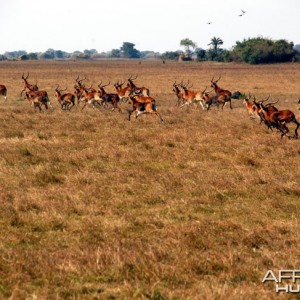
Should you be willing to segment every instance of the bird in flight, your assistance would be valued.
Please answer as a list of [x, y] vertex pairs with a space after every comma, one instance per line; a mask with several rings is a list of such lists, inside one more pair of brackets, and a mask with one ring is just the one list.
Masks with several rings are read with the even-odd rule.
[[237, 16], [243, 16], [246, 12], [247, 11], [241, 10], [242, 13], [239, 15]]
[[207, 22], [208, 25], [212, 24], [212, 22]]

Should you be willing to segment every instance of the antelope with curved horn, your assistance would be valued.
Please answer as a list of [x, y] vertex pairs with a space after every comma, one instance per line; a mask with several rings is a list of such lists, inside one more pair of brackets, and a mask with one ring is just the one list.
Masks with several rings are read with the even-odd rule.
[[221, 78], [221, 74], [217, 80], [214, 80], [214, 75], [213, 78], [211, 80], [211, 87], [214, 88], [217, 97], [218, 96], [223, 96], [223, 97], [225, 104], [223, 107], [229, 102], [230, 107], [232, 110], [231, 99], [232, 93], [228, 90], [223, 89], [217, 85], [218, 82]]
[[67, 89], [68, 88], [63, 89], [59, 89], [59, 84], [55, 90], [55, 96], [60, 104], [62, 110], [71, 110], [72, 107], [75, 106], [75, 95], [71, 93], [67, 93], [63, 94], [61, 93]]
[[180, 86], [183, 90], [183, 98], [185, 102], [180, 106], [189, 105], [192, 103], [197, 102], [201, 104], [202, 97], [201, 99], [202, 92], [199, 90], [190, 90], [190, 89], [193, 85], [194, 84], [188, 85], [190, 84], [189, 79], [187, 83], [188, 84], [183, 84], [183, 82], [180, 83]]
[[0, 96], [1, 94], [4, 98], [6, 102], [7, 100], [7, 89], [5, 85], [0, 84]]
[[[206, 92], [207, 88], [207, 85], [204, 90], [201, 93], [201, 98], [200, 103], [202, 107], [203, 111], [206, 107], [207, 111], [208, 111], [210, 107], [213, 103], [213, 97], [209, 96], [209, 95], [213, 90]], [[218, 101], [217, 104], [218, 106]]]
[[136, 91], [140, 91], [141, 94], [146, 97], [150, 95], [150, 92], [148, 88], [144, 87], [137, 87], [134, 83], [133, 81], [137, 79], [138, 76], [137, 75], [134, 79], [131, 75], [127, 80], [128, 80], [127, 86], [131, 88], [129, 89]]
[[126, 81], [122, 82], [117, 81], [114, 85], [114, 89], [115, 88], [118, 95], [120, 99], [120, 101], [125, 102], [129, 99], [129, 94], [131, 89], [130, 86], [125, 86], [127, 87], [123, 88], [122, 87], [125, 82]]
[[297, 120], [294, 113], [292, 111], [288, 110], [284, 110], [272, 112], [270, 113], [262, 103], [259, 104], [266, 121], [268, 122], [269, 126], [276, 128], [280, 131], [281, 131], [281, 138], [284, 136], [288, 134], [289, 130], [286, 124], [292, 122], [296, 124], [294, 138], [298, 138], [298, 129], [300, 125], [300, 124]]
[[79, 75], [76, 79], [76, 85], [79, 87], [84, 87], [84, 83], [83, 85], [82, 81], [86, 80], [86, 77], [82, 79], [79, 79]]
[[130, 121], [132, 113], [136, 112], [136, 120], [140, 114], [148, 114], [157, 115], [160, 119], [162, 123], [164, 121], [163, 120], [159, 113], [157, 112], [156, 105], [156, 100], [148, 95], [147, 97], [136, 94], [134, 94], [134, 90], [130, 92], [129, 100], [128, 102], [133, 106], [132, 110], [128, 111], [129, 115], [128, 116], [128, 120]]
[[177, 98], [177, 101], [175, 106], [178, 108], [181, 105], [179, 104], [183, 104], [184, 98], [183, 99], [183, 94], [178, 87], [179, 85], [180, 84], [176, 84], [176, 80], [173, 84], [173, 88], [172, 91], [176, 94]]
[[39, 89], [37, 85], [37, 81], [35, 85], [29, 83], [27, 79], [29, 78], [29, 71], [26, 77], [25, 77], [23, 72], [21, 79], [22, 78], [24, 86], [23, 90], [21, 92], [21, 97], [23, 93], [26, 89], [26, 88], [31, 91], [38, 91]]
[[104, 89], [104, 87], [108, 86], [111, 83], [109, 82], [108, 84], [104, 85], [102, 85], [102, 80], [101, 83], [97, 86], [99, 87], [99, 91], [98, 91], [101, 96], [102, 100], [103, 99], [102, 103], [109, 104], [107, 103], [111, 103], [113, 107], [112, 110], [118, 109], [119, 112], [121, 112], [121, 110], [118, 104], [120, 100], [119, 95], [115, 93], [107, 93]]
[[[260, 106], [260, 104], [262, 104], [270, 98], [270, 94], [267, 98], [257, 102], [254, 96], [253, 103], [253, 104], [255, 108], [255, 113], [257, 114], [260, 119], [260, 125], [263, 121], [268, 128], [272, 130], [272, 126], [270, 126], [268, 122], [267, 122]], [[270, 113], [278, 111], [278, 109], [273, 105], [277, 103], [278, 103], [279, 100], [276, 100], [278, 101], [268, 103], [264, 105], [265, 109]]]
[[[79, 102], [84, 102], [84, 104], [81, 110], [83, 110], [86, 106], [88, 104], [92, 106], [94, 110], [95, 108], [99, 109], [99, 106], [103, 104], [103, 99], [101, 95], [101, 92], [94, 89], [92, 89], [92, 91], [87, 88], [83, 87]], [[97, 104], [98, 106], [95, 105]], [[77, 96], [78, 98], [78, 95]]]
[[50, 105], [52, 109], [53, 109], [50, 103], [49, 98], [48, 100], [42, 95], [37, 94], [33, 94], [29, 92], [25, 91], [25, 98], [33, 105], [35, 109], [38, 108], [40, 112], [43, 112], [42, 107], [43, 104], [47, 110], [48, 109], [48, 105]]

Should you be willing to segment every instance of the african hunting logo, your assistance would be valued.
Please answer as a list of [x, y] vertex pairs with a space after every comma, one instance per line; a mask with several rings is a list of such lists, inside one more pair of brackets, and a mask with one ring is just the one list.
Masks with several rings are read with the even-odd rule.
[[275, 284], [275, 289], [276, 293], [284, 292], [287, 293], [300, 293], [300, 270], [280, 270], [279, 269], [278, 274], [277, 278], [276, 276], [272, 270], [268, 270], [265, 275], [262, 281], [262, 283], [269, 282], [274, 282]]

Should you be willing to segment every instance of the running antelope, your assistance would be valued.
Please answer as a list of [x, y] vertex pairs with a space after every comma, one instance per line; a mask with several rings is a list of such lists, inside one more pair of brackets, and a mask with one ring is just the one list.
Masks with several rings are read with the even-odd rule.
[[84, 104], [81, 110], [83, 110], [86, 106], [88, 104], [92, 106], [94, 110], [95, 108], [99, 109], [99, 107], [96, 107], [96, 103], [98, 106], [103, 104], [103, 100], [99, 91], [90, 91], [86, 88], [84, 88], [82, 93], [80, 101], [84, 102]]
[[245, 105], [248, 113], [251, 118], [254, 114], [255, 114], [257, 110], [256, 107], [253, 102], [250, 101], [251, 97], [250, 92], [247, 98], [246, 96], [243, 101], [243, 102]]
[[180, 83], [180, 85], [183, 90], [183, 96], [184, 102], [181, 106], [181, 107], [185, 105], [189, 105], [196, 102], [195, 101], [202, 103], [201, 102], [201, 98], [202, 92], [200, 91], [190, 90], [190, 89], [193, 85], [188, 86], [189, 84], [189, 79], [187, 83], [188, 84], [183, 84], [183, 82]]
[[37, 81], [34, 85], [29, 83], [27, 80], [29, 77], [29, 71], [26, 77], [25, 77], [23, 72], [21, 79], [22, 78], [24, 86], [23, 90], [21, 92], [21, 97], [23, 93], [26, 89], [26, 88], [31, 91], [38, 91], [39, 89], [37, 85]]
[[0, 84], [0, 96], [1, 94], [4, 98], [6, 102], [7, 100], [7, 89], [5, 85]]
[[172, 91], [176, 94], [177, 98], [177, 101], [175, 106], [178, 108], [181, 104], [183, 104], [184, 101], [183, 94], [178, 87], [179, 85], [180, 84], [176, 84], [176, 80], [173, 84], [173, 88]]
[[[255, 112], [258, 116], [260, 119], [260, 125], [263, 121], [268, 128], [268, 129], [272, 130], [272, 126], [267, 122], [265, 117], [260, 106], [260, 104], [262, 104], [269, 99], [270, 96], [269, 96], [265, 99], [257, 102], [254, 96], [253, 104], [255, 108]], [[270, 113], [278, 111], [278, 110], [274, 105], [280, 100], [276, 100], [278, 101], [268, 103], [264, 105], [264, 108]]]
[[260, 107], [265, 118], [269, 125], [278, 129], [281, 131], [281, 138], [286, 135], [289, 131], [288, 127], [285, 125], [288, 123], [294, 122], [296, 125], [294, 138], [298, 138], [298, 129], [300, 125], [300, 124], [296, 119], [295, 115], [292, 111], [288, 110], [284, 110], [272, 112], [271, 113], [266, 109], [262, 103], [260, 103]]
[[125, 82], [126, 81], [122, 82], [119, 82], [119, 81], [114, 84], [114, 88], [115, 88], [118, 95], [120, 99], [120, 101], [125, 102], [129, 99], [129, 94], [131, 89], [130, 86], [126, 86], [125, 88], [122, 87]]
[[86, 77], [82, 79], [79, 79], [79, 76], [78, 76], [75, 81], [76, 81], [76, 84], [74, 84], [78, 87], [84, 87], [84, 83], [83, 85], [82, 81], [86, 80]]
[[130, 121], [132, 113], [136, 112], [136, 120], [139, 115], [144, 114], [152, 114], [157, 115], [160, 119], [162, 123], [164, 121], [163, 120], [159, 113], [157, 112], [156, 105], [156, 100], [153, 98], [149, 96], [147, 97], [136, 94], [133, 94], [133, 92], [131, 92], [128, 103], [129, 102], [133, 106], [132, 110], [128, 111], [129, 115], [128, 116], [128, 120]]
[[211, 80], [211, 87], [214, 88], [216, 95], [218, 96], [222, 95], [224, 99], [225, 103], [224, 107], [228, 101], [231, 109], [232, 109], [231, 100], [232, 93], [228, 90], [225, 90], [218, 86], [217, 83], [221, 78], [221, 74], [217, 80], [214, 80], [214, 75], [213, 78]]
[[71, 110], [72, 107], [75, 106], [75, 95], [71, 93], [67, 93], [63, 94], [61, 93], [67, 89], [67, 88], [63, 90], [59, 89], [59, 84], [55, 90], [55, 96], [60, 104], [62, 110]]
[[97, 86], [99, 87], [99, 91], [98, 91], [102, 99], [102, 103], [108, 104], [108, 103], [112, 104], [113, 107], [112, 110], [118, 109], [119, 112], [121, 112], [121, 110], [118, 104], [120, 100], [119, 95], [114, 93], [107, 93], [104, 89], [104, 87], [108, 86], [111, 83], [109, 82], [108, 84], [104, 85], [102, 85], [102, 80], [101, 83]]
[[144, 87], [137, 87], [134, 83], [133, 81], [137, 79], [138, 76], [137, 75], [134, 79], [131, 75], [128, 79], [128, 83], [127, 86], [131, 88], [130, 89], [135, 91], [139, 91], [140, 94], [146, 97], [150, 95], [150, 92], [148, 88]]
[[50, 103], [51, 102], [46, 100], [44, 96], [36, 94], [33, 94], [29, 92], [25, 91], [25, 98], [33, 105], [35, 109], [38, 108], [40, 112], [43, 112], [42, 107], [43, 104], [47, 110], [49, 105], [52, 107]]

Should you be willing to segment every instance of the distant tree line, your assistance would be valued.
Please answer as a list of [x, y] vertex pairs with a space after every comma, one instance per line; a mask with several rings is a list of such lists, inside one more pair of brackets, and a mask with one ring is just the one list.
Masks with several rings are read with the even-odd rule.
[[208, 45], [208, 49], [197, 48], [196, 43], [187, 38], [181, 40], [180, 45], [185, 50], [169, 51], [162, 53], [151, 51], [140, 51], [135, 48], [135, 44], [128, 42], [123, 42], [123, 45], [118, 49], [112, 49], [111, 51], [98, 53], [96, 49], [87, 49], [83, 51], [75, 51], [70, 53], [60, 50], [49, 49], [44, 52], [36, 52], [28, 53], [23, 50], [6, 52], [0, 56], [0, 60], [34, 60], [41, 59], [45, 60], [60, 59], [81, 59], [114, 58], [154, 59], [173, 60], [185, 60], [231, 62], [243, 62], [251, 64], [259, 64], [283, 62], [300, 61], [300, 45], [293, 46], [294, 44], [285, 40], [280, 40], [274, 41], [270, 39], [260, 37], [245, 39], [241, 42], [238, 40], [231, 50], [222, 49], [223, 41], [220, 37], [213, 37]]

